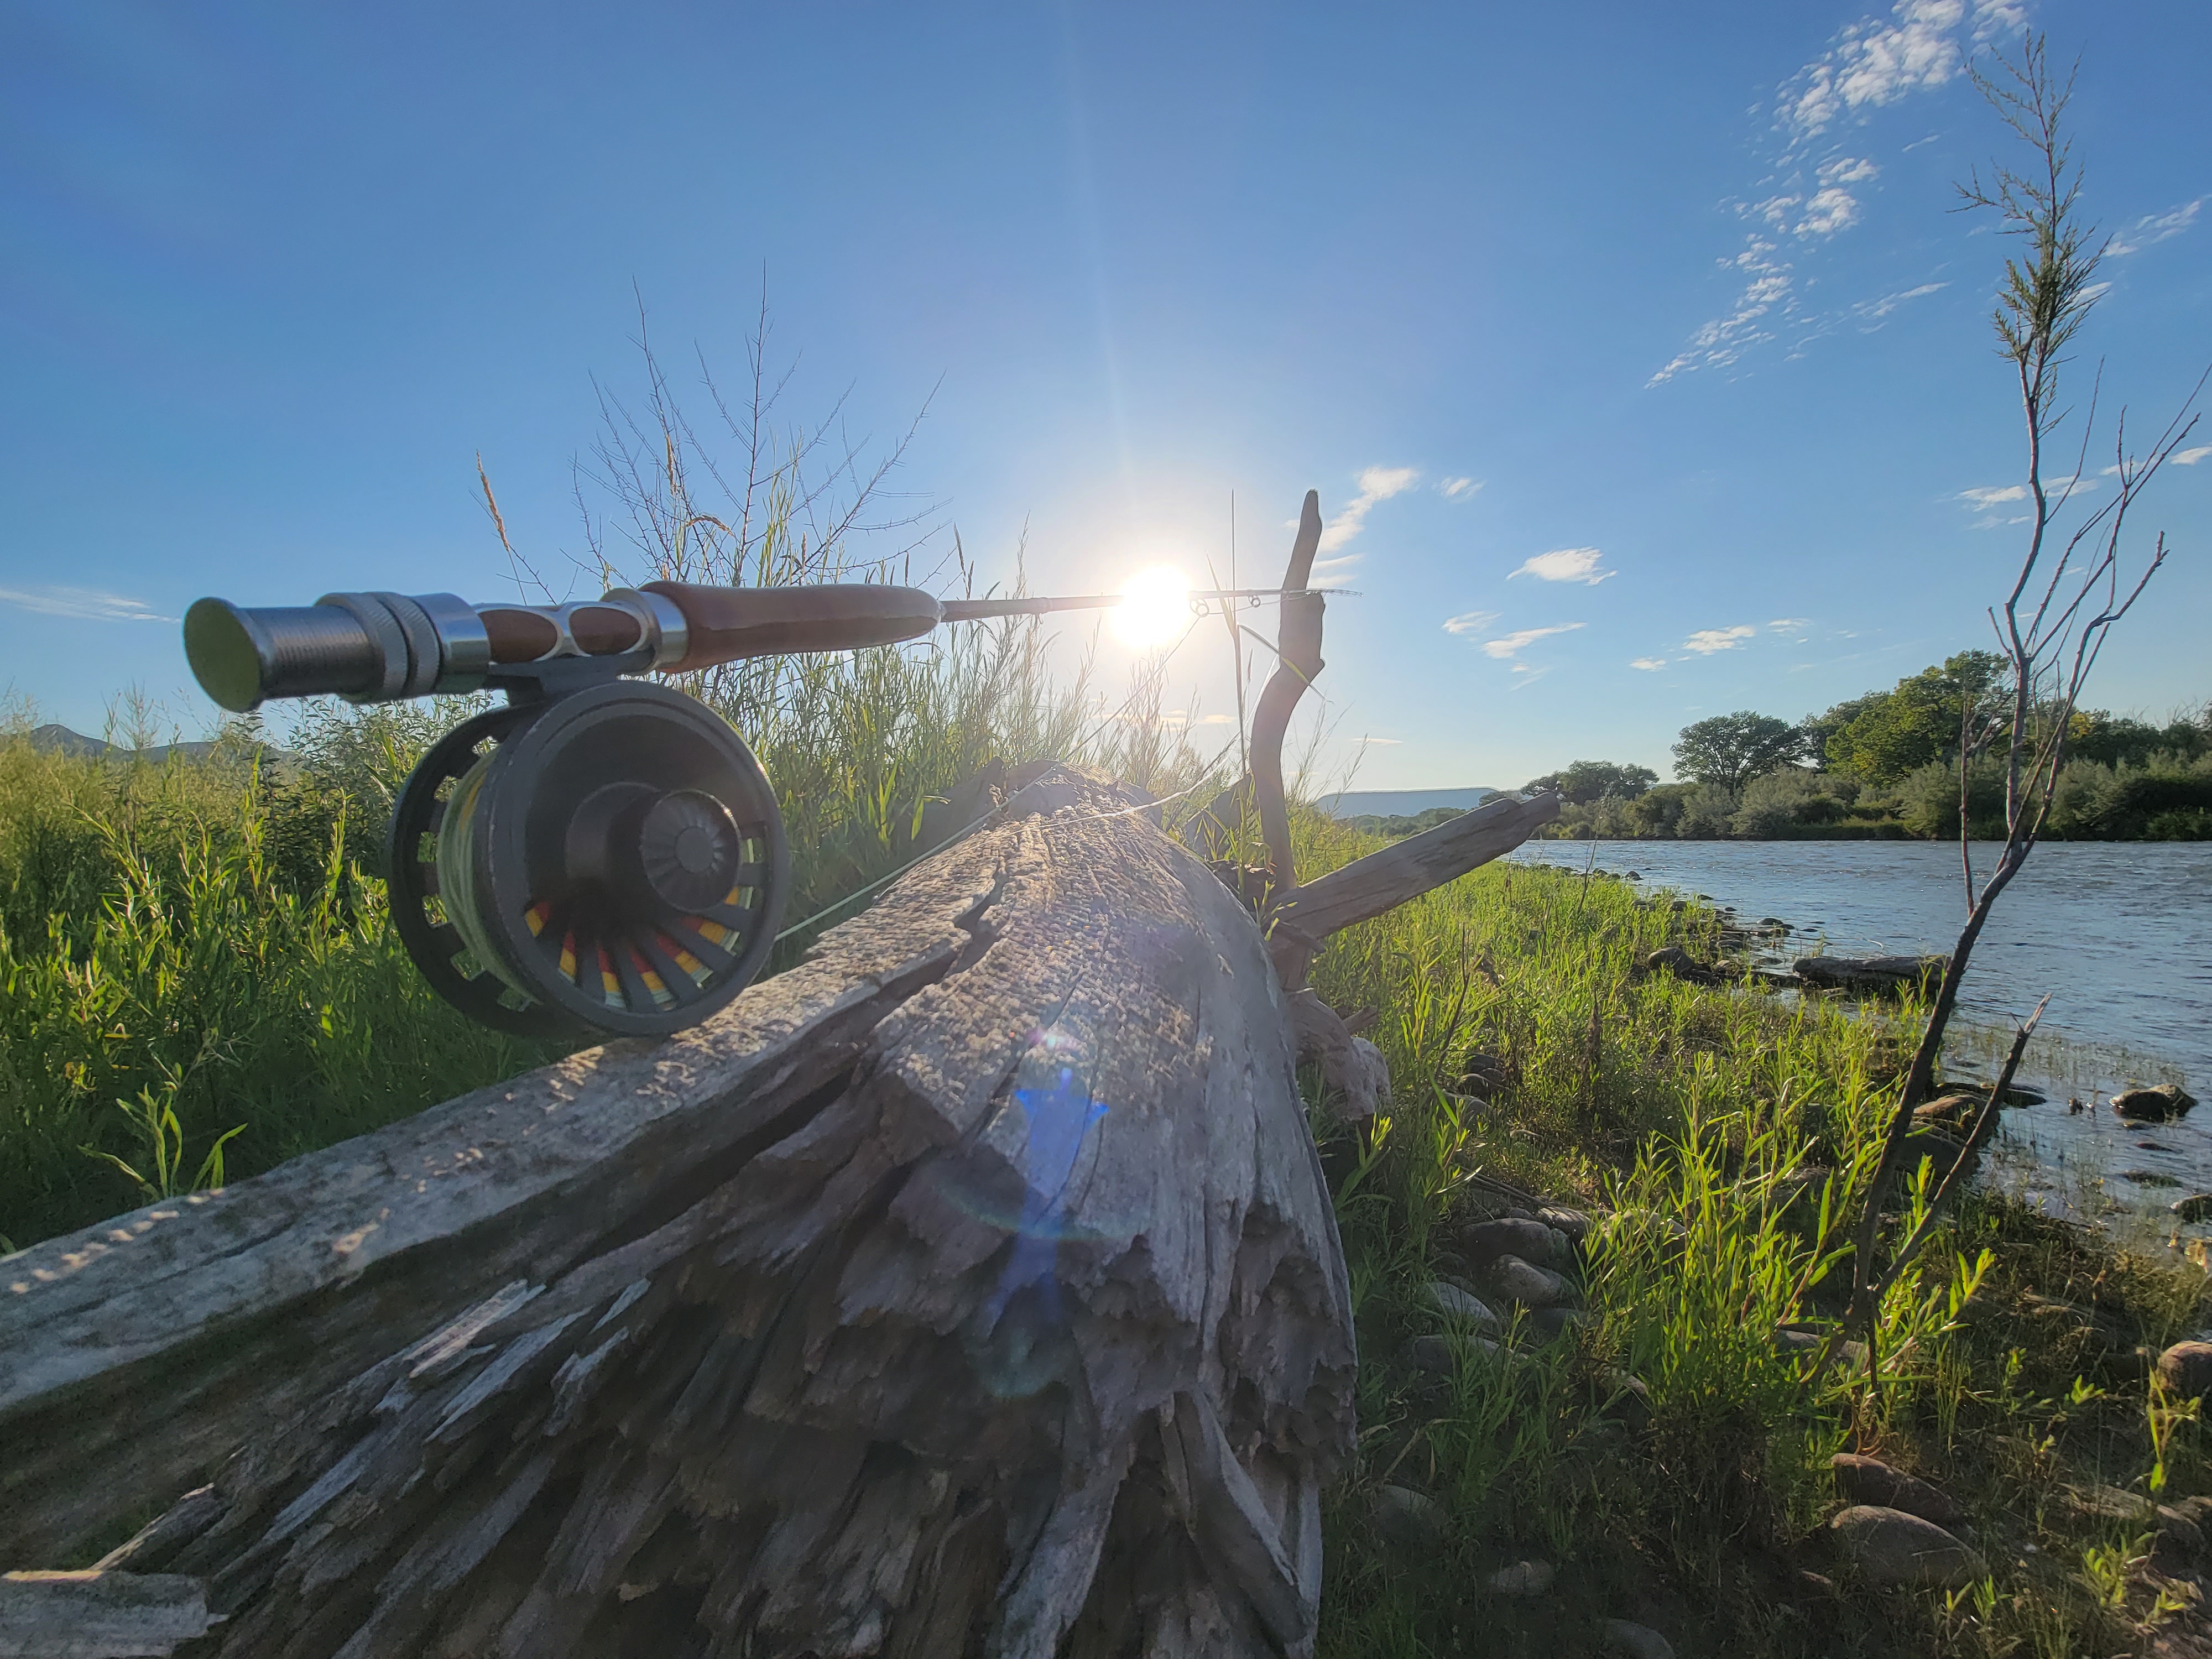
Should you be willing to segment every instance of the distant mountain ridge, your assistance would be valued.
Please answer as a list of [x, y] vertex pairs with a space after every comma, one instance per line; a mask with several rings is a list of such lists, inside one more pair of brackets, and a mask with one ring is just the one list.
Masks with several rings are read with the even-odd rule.
[[[27, 736], [33, 748], [77, 757], [107, 757], [158, 764], [171, 759], [199, 760], [208, 758], [219, 746], [212, 740], [190, 741], [135, 750], [84, 735], [58, 723], [49, 723], [33, 728]], [[272, 759], [285, 759], [282, 752], [264, 745], [264, 755]]]
[[1447, 807], [1462, 811], [1471, 809], [1500, 791], [1489, 787], [1476, 787], [1449, 789], [1352, 791], [1322, 797], [1316, 804], [1326, 812], [1340, 819], [1363, 817], [1411, 817], [1434, 808]]

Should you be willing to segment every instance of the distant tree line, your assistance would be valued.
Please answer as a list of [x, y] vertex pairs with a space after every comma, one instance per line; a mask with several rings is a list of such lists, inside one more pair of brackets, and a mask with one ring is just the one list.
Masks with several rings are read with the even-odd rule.
[[[1677, 782], [1661, 784], [1649, 767], [1582, 760], [1525, 786], [1559, 790], [1564, 811], [1552, 833], [1566, 836], [1706, 838], [1946, 836], [1958, 833], [1960, 793], [1956, 759], [1968, 710], [2009, 704], [2012, 694], [2002, 657], [1966, 650], [1897, 682], [1793, 723], [1749, 709], [1708, 718], [1683, 728], [1673, 750]], [[2066, 754], [2045, 834], [2067, 839], [2212, 839], [2212, 703], [2160, 725], [2100, 710], [2076, 710], [2069, 716]], [[2002, 818], [2003, 769], [1993, 757], [1971, 765], [1965, 793], [1970, 828], [1996, 827]]]

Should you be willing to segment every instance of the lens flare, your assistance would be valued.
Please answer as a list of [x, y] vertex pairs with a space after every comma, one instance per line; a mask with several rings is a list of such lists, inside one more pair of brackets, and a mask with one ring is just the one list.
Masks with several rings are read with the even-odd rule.
[[1125, 587], [1123, 603], [1110, 613], [1113, 633], [1121, 642], [1143, 649], [1172, 642], [1190, 624], [1189, 586], [1179, 572], [1163, 565], [1144, 570], [1133, 577]]

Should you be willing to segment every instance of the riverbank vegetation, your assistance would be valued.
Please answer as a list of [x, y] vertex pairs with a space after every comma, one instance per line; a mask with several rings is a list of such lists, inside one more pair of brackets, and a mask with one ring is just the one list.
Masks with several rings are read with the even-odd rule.
[[[1746, 711], [1686, 729], [1676, 766], [1687, 781], [1659, 785], [1648, 768], [1583, 761], [1528, 784], [1560, 789], [1564, 811], [1547, 835], [1576, 839], [1950, 839], [1958, 834], [1960, 797], [1957, 751], [1963, 667], [1984, 653], [1968, 653], [1792, 726]], [[2061, 840], [2188, 841], [2212, 839], [2212, 702], [2159, 725], [2099, 710], [2075, 710], [2042, 838]], [[2002, 836], [2005, 772], [2001, 757], [1985, 754], [1969, 764], [1966, 798], [1970, 830], [1978, 839]], [[1749, 742], [1730, 744], [1710, 728], [1726, 722], [1749, 732]], [[1395, 823], [1369, 826], [1387, 834], [1412, 833]]]

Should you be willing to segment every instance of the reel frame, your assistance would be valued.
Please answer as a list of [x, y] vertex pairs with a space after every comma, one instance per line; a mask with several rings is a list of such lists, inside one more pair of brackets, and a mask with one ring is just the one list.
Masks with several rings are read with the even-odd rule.
[[581, 688], [484, 712], [459, 726], [424, 755], [396, 800], [386, 847], [395, 921], [412, 959], [438, 994], [471, 1018], [520, 1036], [597, 1032], [659, 1037], [696, 1023], [732, 1000], [767, 966], [790, 884], [789, 845], [772, 787], [751, 750], [724, 721], [695, 700], [663, 685], [601, 676]]

